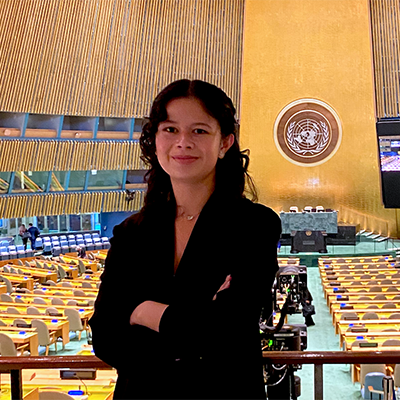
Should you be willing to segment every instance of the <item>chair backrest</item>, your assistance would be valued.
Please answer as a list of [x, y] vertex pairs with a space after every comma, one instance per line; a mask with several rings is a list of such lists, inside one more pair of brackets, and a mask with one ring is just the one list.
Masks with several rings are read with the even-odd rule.
[[[382, 292], [382, 288], [378, 286], [374, 286], [370, 288], [369, 291], [370, 292]], [[373, 283], [374, 285], [377, 283]]]
[[13, 307], [8, 307], [7, 309], [7, 313], [10, 314], [20, 314], [19, 310], [17, 308]]
[[362, 317], [362, 321], [363, 320], [375, 319], [378, 320], [379, 318], [378, 314], [373, 312], [369, 312], [365, 313]]
[[34, 289], [33, 292], [33, 294], [36, 294], [45, 295], [45, 292], [43, 290], [39, 289]]
[[50, 286], [57, 286], [56, 282], [55, 282], [52, 280], [47, 280], [46, 283], [47, 284]]
[[385, 374], [386, 372], [386, 365], [384, 364], [361, 364], [360, 367], [360, 375], [359, 380], [361, 385], [365, 385], [365, 378], [367, 374], [372, 373], [380, 373]]
[[11, 302], [11, 303], [13, 302], [13, 298], [9, 295], [4, 293], [3, 292], [0, 296], [1, 301], [4, 302]]
[[7, 289], [7, 293], [12, 293], [13, 291], [13, 287], [10, 280], [6, 277], [3, 276], [2, 279], [3, 281], [6, 285]]
[[0, 320], [0, 326], [7, 326], [7, 325], [4, 321]]
[[394, 384], [397, 388], [398, 387], [400, 386], [400, 364], [396, 364], [394, 368], [394, 372], [393, 376], [394, 380]]
[[385, 303], [382, 307], [382, 309], [397, 308], [397, 307], [395, 303]]
[[68, 319], [70, 327], [70, 331], [74, 331], [83, 330], [83, 328], [79, 312], [75, 309], [64, 309], [64, 314]]
[[374, 299], [375, 300], [385, 300], [387, 299], [385, 295], [383, 294], [379, 294], [375, 296]]
[[72, 283], [68, 282], [62, 282], [61, 286], [64, 287], [74, 287], [74, 285]]
[[39, 392], [39, 400], [74, 400], [74, 397], [71, 396], [65, 393], [57, 391], [47, 391], [44, 390]]
[[79, 272], [80, 274], [84, 274], [86, 269], [86, 268], [82, 260], [79, 260], [78, 262], [78, 266]]
[[74, 289], [76, 290], [73, 290], [73, 295], [77, 297], [85, 297], [86, 295], [84, 291], [78, 289]]
[[66, 275], [66, 273], [64, 269], [64, 268], [59, 265], [58, 266], [58, 272], [60, 279], [64, 279]]
[[31, 323], [33, 328], [36, 328], [38, 333], [38, 337], [39, 345], [44, 346], [48, 345], [50, 343], [50, 339], [49, 332], [48, 328], [44, 321], [43, 321], [39, 319], [33, 319]]
[[[378, 390], [383, 390], [383, 386], [382, 384], [385, 373], [377, 372], [371, 372], [365, 375], [363, 393], [363, 398], [366, 399], [370, 399], [375, 397], [371, 397], [371, 392], [369, 391], [369, 387], [373, 386], [373, 389]], [[380, 397], [376, 397], [374, 398], [378, 398]]]
[[35, 308], [37, 307], [30, 306], [27, 309], [27, 314], [32, 315], [39, 315], [41, 314], [39, 310], [39, 309]]
[[382, 346], [400, 346], [400, 340], [396, 339], [388, 339], [382, 343]]
[[40, 238], [36, 238], [35, 242], [35, 246], [38, 247], [39, 247], [43, 246], [43, 242], [42, 238], [38, 237]]
[[67, 303], [67, 305], [73, 306], [77, 306], [78, 303], [77, 300], [68, 300]]
[[17, 253], [19, 251], [24, 251], [24, 246], [22, 245], [17, 245], [16, 248]]
[[38, 304], [47, 304], [47, 303], [43, 298], [39, 297], [35, 297], [33, 300], [33, 303]]
[[358, 320], [359, 318], [357, 314], [358, 313], [352, 312], [348, 312], [350, 313], [345, 313], [341, 314], [341, 318], [339, 319], [346, 320]]
[[47, 309], [46, 307], [45, 314], [47, 315], [54, 314], [58, 314], [59, 312], [56, 308], [52, 307], [48, 307]]
[[93, 288], [92, 284], [88, 282], [82, 282], [82, 288]]
[[390, 279], [384, 279], [381, 281], [381, 285], [390, 285], [392, 284], [392, 280]]
[[0, 352], [1, 356], [17, 356], [17, 351], [15, 346], [11, 338], [5, 334], [4, 333], [0, 333]]
[[400, 319], [400, 313], [393, 313], [387, 318], [392, 319]]
[[15, 327], [17, 327], [18, 324], [27, 324], [27, 323], [24, 319], [20, 318], [15, 319], [13, 320], [13, 324], [11, 324]]
[[64, 301], [62, 299], [56, 298], [52, 298], [51, 303], [53, 305], [64, 305]]

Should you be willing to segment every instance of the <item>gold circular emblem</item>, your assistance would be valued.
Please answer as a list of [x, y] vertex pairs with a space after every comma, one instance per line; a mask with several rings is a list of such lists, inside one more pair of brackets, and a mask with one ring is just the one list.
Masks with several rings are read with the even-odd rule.
[[309, 231], [309, 230], [305, 232], [306, 236], [311, 236], [312, 235], [312, 231]]
[[313, 99], [300, 99], [289, 104], [280, 112], [275, 122], [274, 131], [274, 139], [277, 147], [280, 152], [286, 159], [295, 164], [303, 166], [315, 166], [327, 161], [336, 153], [341, 141], [342, 131], [340, 119], [334, 109], [327, 104], [319, 100]]

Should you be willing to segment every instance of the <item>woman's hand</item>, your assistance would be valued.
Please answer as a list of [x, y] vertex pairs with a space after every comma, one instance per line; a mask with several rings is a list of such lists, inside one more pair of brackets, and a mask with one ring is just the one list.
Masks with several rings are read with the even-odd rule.
[[159, 327], [160, 321], [163, 314], [168, 305], [152, 301], [145, 301], [137, 306], [132, 313], [130, 319], [130, 325], [140, 325], [145, 326], [153, 330], [159, 332]]
[[217, 294], [217, 293], [221, 291], [229, 288], [230, 287], [230, 283], [232, 279], [231, 275], [228, 275], [225, 280], [224, 282], [218, 290], [216, 294], [214, 295], [213, 300], [216, 300]]

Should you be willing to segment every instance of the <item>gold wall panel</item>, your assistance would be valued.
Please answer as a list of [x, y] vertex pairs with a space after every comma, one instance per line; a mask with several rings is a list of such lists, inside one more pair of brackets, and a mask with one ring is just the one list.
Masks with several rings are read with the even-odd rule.
[[370, 0], [371, 16], [372, 27], [371, 31], [372, 35], [375, 85], [376, 93], [376, 110], [378, 118], [396, 118], [400, 117], [400, 107], [399, 103], [400, 89], [400, 71], [399, 67], [400, 53], [400, 0]]
[[126, 211], [138, 211], [143, 205], [144, 191], [135, 191], [135, 196], [133, 201], [127, 202], [125, 191], [114, 191], [106, 192], [100, 191], [98, 192], [68, 193], [25, 195], [14, 195], [0, 196], [0, 219], [5, 218], [18, 218], [36, 216], [59, 215], [67, 214], [111, 212]]
[[[337, 209], [340, 221], [360, 224], [360, 229], [367, 229], [393, 236], [400, 236], [399, 224], [400, 216], [396, 210], [384, 209], [381, 199], [378, 153], [375, 125], [373, 64], [371, 46], [369, 0], [246, 0], [244, 35], [241, 120], [241, 146], [250, 149], [250, 170], [259, 189], [260, 201], [272, 207], [275, 211], [288, 210], [290, 206], [297, 205], [300, 209], [308, 205]], [[339, 116], [342, 124], [342, 141], [335, 155], [323, 164], [310, 167], [303, 167], [289, 162], [278, 151], [273, 138], [274, 123], [281, 110], [291, 102], [304, 98], [320, 100], [331, 106]]]
[[0, 141], [0, 172], [13, 171], [67, 171], [71, 170], [82, 171], [90, 170], [94, 169], [99, 170], [123, 170], [146, 169], [146, 167], [140, 158], [140, 146], [138, 141], [129, 140], [116, 142], [95, 140], [82, 142], [77, 140], [73, 141], [68, 141], [52, 140], [48, 141], [37, 139], [14, 139], [10, 140], [4, 139]]
[[203, 79], [219, 85], [231, 96], [235, 104], [239, 105], [242, 50], [244, 0], [103, 0], [93, 1], [71, 0], [1, 0], [0, 5], [0, 20], [7, 21], [6, 28], [0, 31], [1, 66], [0, 71], [0, 110], [4, 111], [46, 114], [127, 117], [142, 117], [148, 114], [151, 102], [160, 89], [178, 78]]

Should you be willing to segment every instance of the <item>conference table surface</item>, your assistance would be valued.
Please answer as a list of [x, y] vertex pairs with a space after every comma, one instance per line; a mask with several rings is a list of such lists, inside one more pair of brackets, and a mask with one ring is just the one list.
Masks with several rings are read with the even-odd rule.
[[[391, 332], [362, 332], [358, 333], [354, 332], [347, 332], [343, 335], [341, 343], [341, 348], [347, 351], [351, 350], [354, 342], [361, 340], [366, 340], [367, 342], [378, 343], [378, 346], [385, 347], [387, 346], [381, 346], [386, 340], [393, 339], [400, 340], [400, 331], [395, 332]], [[373, 350], [375, 347], [364, 347], [364, 350], [369, 349]], [[397, 347], [396, 345], [391, 347]], [[400, 348], [397, 349], [400, 350]]]
[[47, 270], [35, 268], [31, 268], [20, 266], [14, 266], [12, 267], [23, 272], [22, 273], [16, 273], [2, 272], [2, 274], [8, 277], [17, 275], [18, 276], [29, 276], [40, 282], [40, 283], [45, 282], [48, 280], [52, 280], [57, 283], [57, 274], [58, 273], [53, 270]]
[[[398, 300], [393, 298], [397, 295], [396, 294], [390, 295], [392, 294], [385, 294], [387, 300], [381, 299], [382, 300], [376, 299], [374, 298], [369, 300], [365, 300], [357, 298], [354, 297], [356, 296], [349, 296], [349, 299], [347, 300], [335, 297], [336, 296], [329, 296], [328, 306], [330, 310], [330, 313], [332, 313], [333, 305], [339, 304], [339, 306], [344, 303], [347, 305], [363, 304], [367, 305], [371, 305], [381, 303], [397, 303]], [[376, 293], [376, 295], [379, 294], [383, 294], [385, 293], [380, 292], [382, 293]], [[360, 294], [360, 297], [363, 297], [363, 294]]]
[[[75, 300], [78, 302], [77, 306], [89, 306], [88, 301], [97, 299], [95, 298], [97, 297], [93, 294], [94, 297], [80, 296], [74, 296], [73, 293], [66, 294], [63, 296], [59, 296], [51, 293], [42, 295], [42, 294], [18, 293], [12, 293], [11, 296], [13, 298], [18, 298], [22, 300], [25, 304], [30, 305], [34, 304], [35, 305], [41, 303], [34, 303], [34, 299], [39, 297], [45, 301], [48, 305], [52, 306], [52, 301], [53, 298], [57, 298], [66, 302], [64, 305], [70, 300]], [[14, 304], [19, 305], [24, 303], [15, 302], [13, 303], [10, 302], [9, 304]], [[57, 304], [53, 306], [58, 306]]]
[[332, 319], [333, 325], [337, 324], [339, 320], [343, 319], [343, 317], [347, 315], [352, 312], [352, 313], [356, 313], [359, 318], [360, 321], [366, 321], [361, 319], [365, 314], [370, 313], [374, 313], [378, 315], [379, 319], [389, 319], [389, 318], [392, 314], [397, 313], [398, 313], [400, 317], [400, 309], [369, 309], [361, 308], [363, 309], [345, 310], [347, 311], [341, 310], [335, 310], [332, 315]]
[[81, 290], [85, 292], [87, 294], [96, 294], [98, 291], [98, 289], [95, 282], [89, 282], [92, 286], [93, 287], [89, 288], [74, 285], [74, 283], [80, 284], [81, 286], [82, 282], [78, 282], [69, 280], [63, 281], [64, 282], [72, 283], [72, 286], [61, 286], [61, 282], [55, 286], [42, 285], [38, 285], [37, 289], [39, 289], [49, 293], [62, 292], [71, 292], [71, 293], [75, 290]]
[[16, 274], [1, 273], [0, 275], [5, 277], [13, 284], [19, 285], [28, 289], [32, 291], [34, 288], [35, 281], [32, 277], [24, 276]]
[[375, 330], [382, 331], [385, 329], [394, 328], [392, 329], [400, 330], [400, 319], [379, 319], [377, 320], [339, 320], [335, 326], [335, 334], [339, 334], [341, 329], [345, 327], [345, 330], [350, 327], [365, 327], [370, 330], [374, 329]]
[[[63, 348], [70, 341], [69, 336], [69, 322], [67, 317], [58, 317], [41, 315], [21, 314], [6, 314], [0, 313], [0, 320], [7, 324], [8, 326], [12, 325], [15, 319], [20, 319], [25, 320], [27, 324], [31, 324], [32, 320], [39, 319], [43, 321], [47, 326], [50, 332], [55, 331], [57, 335], [62, 337], [62, 342]], [[21, 327], [17, 329], [22, 329]]]
[[[371, 338], [377, 337], [396, 338], [400, 338], [400, 331], [394, 327], [398, 325], [393, 323], [393, 328], [391, 325], [390, 327], [386, 326], [382, 329], [382, 327], [378, 328], [371, 328], [371, 326], [368, 326], [368, 332], [352, 332], [348, 330], [351, 327], [347, 326], [340, 326], [338, 333], [339, 335], [339, 344], [342, 349], [346, 338], [354, 338], [355, 341], [356, 338], [361, 336]], [[366, 328], [355, 324], [360, 321], [354, 321], [354, 328]], [[396, 329], [396, 331], [383, 331], [386, 329]]]

